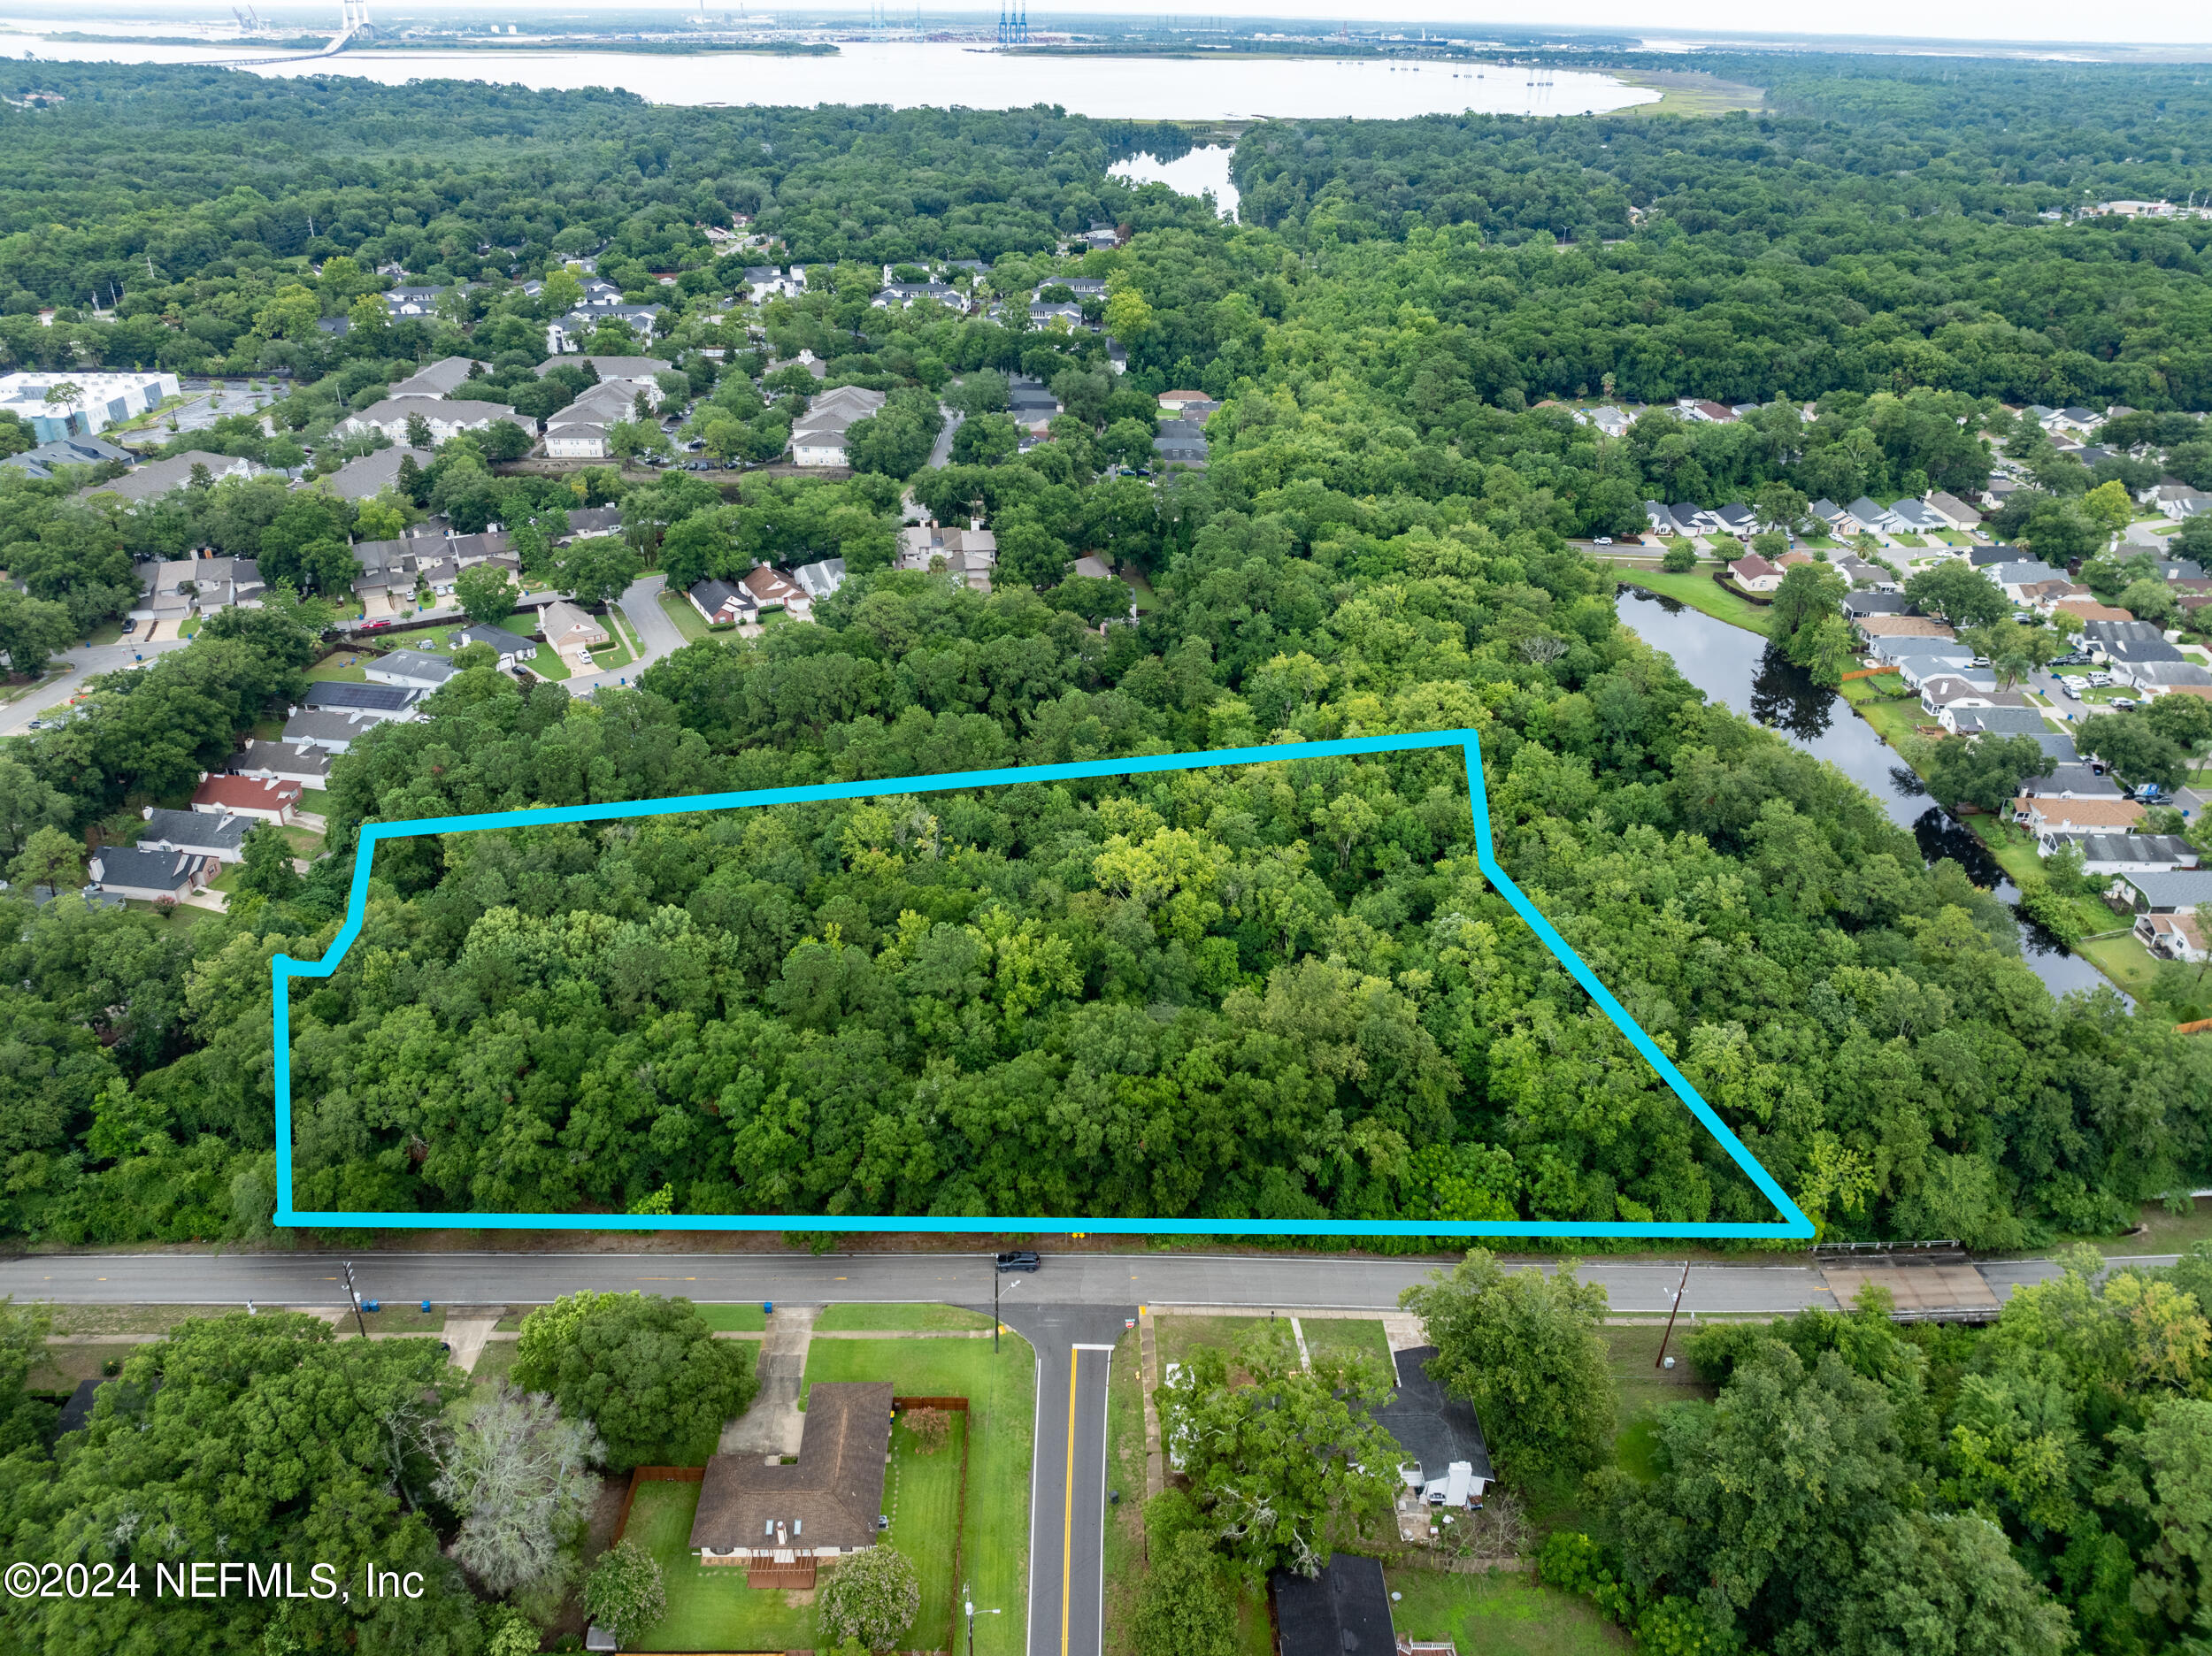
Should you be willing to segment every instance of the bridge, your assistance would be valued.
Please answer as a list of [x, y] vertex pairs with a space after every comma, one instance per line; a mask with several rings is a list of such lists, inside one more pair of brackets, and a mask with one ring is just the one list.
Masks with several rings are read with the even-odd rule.
[[260, 56], [215, 62], [208, 66], [230, 67], [252, 67], [273, 64], [311, 60], [334, 57], [346, 50], [358, 37], [374, 33], [369, 13], [369, 0], [341, 0], [341, 25], [339, 32], [322, 48], [313, 52]]

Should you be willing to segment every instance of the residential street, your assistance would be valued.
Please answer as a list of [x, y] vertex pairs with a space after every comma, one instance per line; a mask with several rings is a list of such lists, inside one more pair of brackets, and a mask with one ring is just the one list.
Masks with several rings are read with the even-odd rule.
[[82, 686], [87, 678], [133, 665], [187, 645], [189, 640], [171, 639], [153, 643], [141, 643], [127, 638], [118, 643], [89, 647], [77, 646], [58, 654], [54, 659], [67, 663], [71, 671], [0, 708], [0, 734], [22, 733], [34, 718], [66, 702]]
[[951, 448], [956, 433], [964, 419], [964, 415], [941, 402], [938, 409], [946, 420], [933, 446], [927, 464], [930, 467], [941, 469], [949, 464]]
[[618, 603], [638, 636], [643, 654], [619, 668], [596, 673], [575, 676], [565, 681], [572, 694], [583, 697], [600, 688], [634, 683], [646, 667], [685, 646], [686, 641], [680, 629], [662, 609], [657, 598], [665, 586], [665, 577], [657, 572], [641, 576], [625, 591]]
[[[944, 1302], [988, 1308], [994, 1269], [988, 1254], [808, 1254], [660, 1252], [588, 1253], [367, 1253], [353, 1256], [364, 1293], [403, 1303], [427, 1298], [439, 1304], [540, 1303], [582, 1289], [678, 1293], [707, 1303]], [[1016, 1291], [1057, 1305], [1197, 1307], [1284, 1310], [1394, 1308], [1402, 1289], [1424, 1280], [1433, 1261], [1164, 1253], [1054, 1254], [1047, 1247], [1042, 1270]], [[345, 1302], [336, 1253], [21, 1254], [0, 1261], [0, 1294], [74, 1303], [243, 1303], [327, 1307]], [[1692, 1268], [1683, 1310], [1708, 1315], [1779, 1315], [1835, 1303], [1818, 1268], [1799, 1256], [1794, 1262], [1700, 1264]], [[1607, 1286], [1616, 1314], [1664, 1313], [1682, 1275], [1680, 1263], [1587, 1261], [1581, 1276]], [[2015, 1285], [2057, 1274], [2048, 1261], [1982, 1263], [1978, 1269], [2001, 1299]]]

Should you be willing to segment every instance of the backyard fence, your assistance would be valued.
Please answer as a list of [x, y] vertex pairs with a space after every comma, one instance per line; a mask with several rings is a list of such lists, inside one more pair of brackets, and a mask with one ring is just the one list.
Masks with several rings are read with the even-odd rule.
[[641, 1466], [633, 1469], [629, 1485], [624, 1499], [613, 1539], [616, 1544], [623, 1538], [640, 1483], [649, 1482], [702, 1483], [705, 1469], [702, 1467]]

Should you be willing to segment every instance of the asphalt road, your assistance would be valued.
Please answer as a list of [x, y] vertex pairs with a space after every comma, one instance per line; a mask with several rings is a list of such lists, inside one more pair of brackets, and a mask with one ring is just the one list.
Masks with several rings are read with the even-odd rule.
[[62, 704], [82, 687], [87, 678], [151, 661], [157, 656], [188, 646], [190, 640], [173, 639], [150, 644], [126, 639], [119, 643], [88, 647], [80, 645], [58, 654], [54, 659], [67, 665], [67, 672], [0, 708], [0, 734], [19, 733], [27, 730], [31, 720]]
[[[1105, 1524], [1107, 1396], [1112, 1347], [1135, 1317], [1136, 1305], [1002, 1305], [1002, 1318], [1036, 1349], [1038, 1367], [1032, 1497], [1027, 1650], [1030, 1656], [1097, 1656], [1102, 1648], [1103, 1529]], [[1008, 1276], [1008, 1284], [1045, 1281], [1042, 1272], [1033, 1277]]]
[[[704, 1302], [945, 1302], [988, 1308], [994, 1269], [987, 1254], [769, 1255], [701, 1253], [364, 1253], [354, 1257], [365, 1293], [401, 1304], [427, 1298], [439, 1304], [538, 1304], [580, 1289], [676, 1293]], [[1400, 1291], [1425, 1278], [1430, 1261], [1205, 1254], [1053, 1254], [1048, 1248], [1040, 1274], [1009, 1277], [1010, 1302], [1030, 1296], [1058, 1305], [1246, 1307], [1280, 1310], [1394, 1308]], [[344, 1303], [338, 1269], [346, 1254], [68, 1254], [19, 1255], [0, 1262], [0, 1293], [71, 1303], [241, 1303], [250, 1296], [263, 1305], [332, 1306]], [[1708, 1315], [1784, 1314], [1834, 1302], [1816, 1267], [1794, 1263], [1695, 1265], [1691, 1271], [1683, 1310]], [[1596, 1261], [1584, 1265], [1583, 1278], [1605, 1284], [1617, 1314], [1665, 1312], [1682, 1274], [1678, 1262]], [[1983, 1266], [1996, 1291], [2055, 1272], [2047, 1261]]]
[[663, 610], [657, 598], [665, 586], [665, 576], [655, 573], [640, 577], [623, 594], [618, 603], [637, 634], [643, 652], [634, 660], [617, 669], [597, 673], [574, 675], [565, 682], [572, 695], [587, 695], [596, 689], [635, 681], [640, 673], [661, 658], [684, 648], [686, 640], [673, 621]]

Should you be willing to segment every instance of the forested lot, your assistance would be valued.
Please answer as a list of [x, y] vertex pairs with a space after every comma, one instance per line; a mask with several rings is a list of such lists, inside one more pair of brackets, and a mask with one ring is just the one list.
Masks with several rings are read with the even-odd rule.
[[[1792, 381], [1819, 418], [1778, 404], [1726, 428], [1649, 416], [1616, 441], [1490, 374], [1506, 347], [1446, 316], [1468, 285], [1577, 317], [1550, 280], [1577, 260], [1671, 257], [1694, 243], [1763, 257], [1742, 229], [1685, 230], [1669, 208], [1617, 249], [1557, 250], [1482, 225], [1233, 227], [1164, 190], [1103, 178], [1117, 145], [1181, 141], [1058, 115], [653, 110], [624, 98], [40, 65], [72, 98], [59, 111], [6, 112], [21, 271], [114, 272], [127, 316], [5, 335], [98, 354], [136, 320], [164, 351], [208, 313], [237, 318], [219, 361], [294, 367], [275, 424], [312, 438], [424, 356], [476, 354], [493, 397], [531, 395], [543, 307], [502, 288], [434, 321], [329, 335], [391, 256], [447, 280], [595, 247], [625, 284], [662, 257], [678, 266], [667, 387], [703, 427], [771, 424], [797, 349], [903, 399], [855, 438], [883, 456], [849, 481], [515, 475], [473, 434], [451, 441], [394, 496], [342, 508], [232, 481], [128, 511], [50, 483], [0, 485], [0, 548], [29, 590], [0, 604], [72, 628], [119, 602], [134, 555], [204, 543], [259, 557], [311, 597], [211, 622], [193, 648], [101, 684], [79, 717], [12, 745], [0, 792], [19, 890], [66, 835], [125, 832], [140, 803], [172, 800], [303, 684], [343, 544], [437, 510], [460, 528], [507, 523], [529, 564], [598, 596], [651, 564], [678, 582], [840, 555], [853, 576], [810, 625], [693, 646], [589, 703], [473, 668], [437, 697], [429, 719], [368, 734], [332, 775], [330, 855], [303, 879], [271, 864], [193, 925], [54, 901], [12, 931], [5, 1223], [57, 1242], [262, 1234], [273, 1200], [268, 958], [318, 956], [335, 925], [361, 822], [1394, 731], [1478, 728], [1504, 863], [1831, 1236], [1947, 1235], [1996, 1247], [2123, 1226], [2140, 1202], [2203, 1181], [2212, 1055], [2107, 994], [2055, 1003], [2018, 958], [2010, 915], [1947, 862], [1933, 869], [1859, 790], [1698, 694], [1613, 621], [1611, 578], [1564, 539], [1640, 525], [1641, 499], [1970, 486], [2007, 420], [1988, 392], [1889, 366], [1870, 387]], [[361, 1208], [982, 1213], [1016, 1208], [1233, 1217], [1766, 1218], [1765, 1212], [1471, 867], [1463, 783], [1432, 761], [1402, 759], [417, 843], [385, 850], [363, 940], [329, 986], [296, 1000], [303, 1200]], [[1129, 374], [1107, 373], [1102, 337], [870, 306], [881, 266], [829, 264], [808, 296], [718, 316], [731, 270], [692, 226], [736, 207], [783, 234], [793, 257], [995, 253], [1003, 281], [1102, 274]], [[1067, 410], [1039, 448], [979, 441], [910, 487], [943, 520], [980, 516], [1002, 547], [993, 595], [886, 567], [927, 392], [962, 400], [983, 434], [1010, 371], [1051, 380]], [[1753, 123], [1618, 119], [1542, 128], [1706, 154], [1713, 188], [1778, 189]], [[1194, 383], [1220, 395], [1210, 471], [1152, 480], [1116, 471], [1151, 427], [1148, 394]], [[2110, 257], [2140, 231], [1954, 218], [2085, 281], [2141, 268]], [[2095, 472], [2040, 455], [2037, 541], [2075, 532]], [[2179, 386], [2145, 397], [2143, 441], [2185, 465], [2200, 445]], [[2092, 129], [2126, 80], [2021, 70]], [[1131, 225], [1127, 246], [1056, 265], [1052, 234], [1094, 213]], [[619, 501], [623, 533], [552, 554], [568, 506]], [[1123, 626], [1130, 588], [1068, 574], [1086, 551], [1150, 579], [1149, 608]], [[112, 159], [150, 147], [196, 170], [171, 200]], [[1450, 123], [1409, 122], [1341, 137], [1454, 154]], [[1720, 345], [1680, 349], [1690, 390], [1725, 391]], [[887, 158], [911, 150], [962, 195], [940, 205]], [[1855, 207], [1863, 239], [1919, 222], [1872, 200]], [[139, 311], [125, 266], [152, 257], [162, 284]], [[435, 98], [450, 140], [423, 155], [420, 115]], [[1930, 138], [1948, 129], [1925, 110], [1879, 115]], [[195, 442], [279, 442], [249, 421]], [[1849, 151], [1871, 113], [1824, 117]], [[1019, 236], [974, 227], [1025, 203]], [[2082, 176], [2150, 184], [2101, 159]]]

